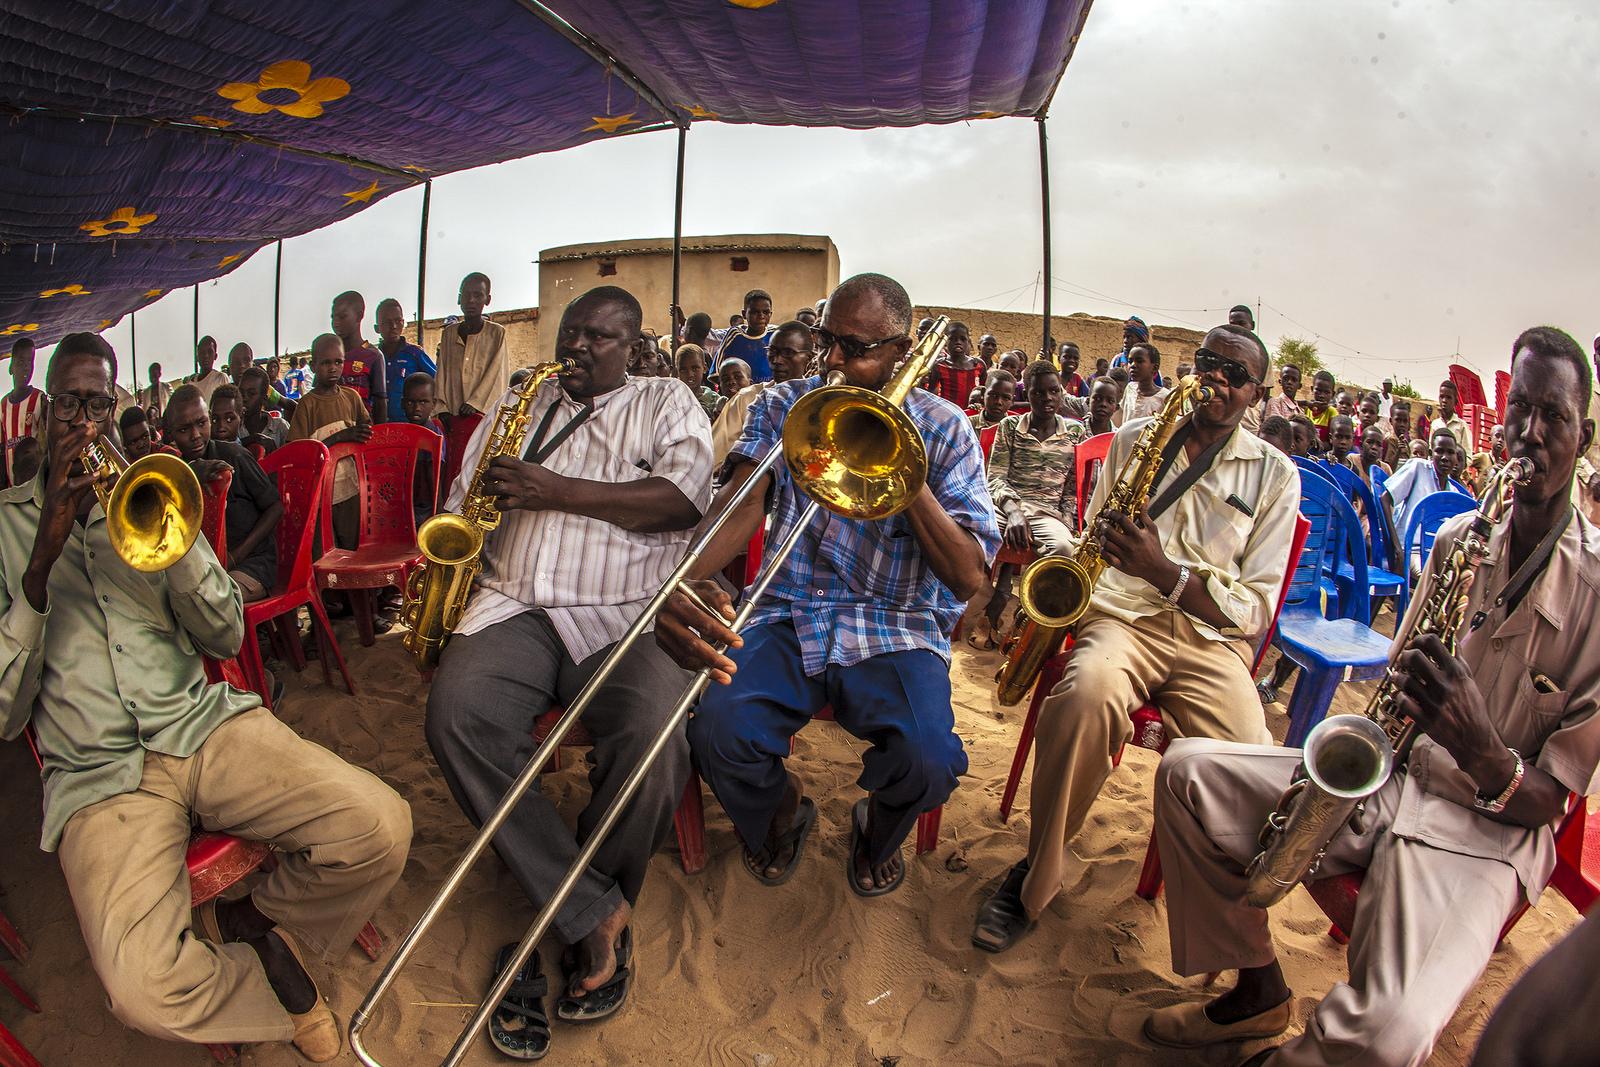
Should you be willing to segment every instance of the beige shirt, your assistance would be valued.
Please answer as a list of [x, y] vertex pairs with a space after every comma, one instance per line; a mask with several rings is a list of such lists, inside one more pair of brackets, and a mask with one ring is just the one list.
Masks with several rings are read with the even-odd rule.
[[[1600, 788], [1600, 647], [1589, 637], [1593, 620], [1600, 616], [1600, 531], [1577, 513], [1561, 537], [1546, 568], [1511, 614], [1493, 602], [1512, 576], [1505, 552], [1510, 523], [1503, 523], [1490, 535], [1489, 554], [1471, 584], [1459, 654], [1473, 675], [1504, 742], [1580, 797]], [[1555, 864], [1552, 826], [1533, 829], [1493, 822], [1472, 809], [1476, 786], [1443, 747], [1422, 735], [1413, 747], [1399, 811], [1391, 831], [1402, 837], [1458, 853], [1500, 860], [1515, 868], [1530, 900], [1536, 900]], [[1450, 518], [1440, 530], [1422, 582], [1408, 608], [1407, 625], [1427, 601], [1444, 554], [1474, 517], [1470, 513]], [[1473, 631], [1469, 622], [1482, 610], [1486, 621]]]
[[147, 409], [153, 407], [160, 413], [164, 413], [174, 387], [164, 381], [153, 388], [148, 386], [137, 393], [137, 399], [140, 406]]
[[482, 330], [462, 342], [458, 324], [452, 324], [443, 334], [436, 352], [437, 377], [436, 390], [440, 410], [455, 414], [464, 403], [487, 415], [492, 415], [502, 394], [508, 389], [511, 371], [505, 327], [485, 318]]
[[213, 392], [222, 385], [229, 383], [229, 377], [223, 372], [215, 368], [205, 375], [197, 377], [193, 376], [187, 380], [196, 386], [209, 407]]
[[768, 381], [753, 384], [746, 387], [729, 399], [713, 422], [711, 429], [713, 471], [720, 467], [742, 433], [749, 408], [764, 391], [774, 383]]
[[1436, 416], [1430, 423], [1430, 437], [1440, 429], [1447, 429], [1462, 447], [1469, 450], [1473, 447], [1470, 431], [1466, 423], [1458, 416], [1452, 416], [1448, 421]]
[[1136, 383], [1130, 382], [1123, 392], [1120, 408], [1120, 425], [1133, 420], [1153, 416], [1161, 410], [1170, 391], [1167, 387], [1158, 388], [1156, 392], [1150, 396], [1142, 396]]
[[[1232, 625], [1219, 630], [1191, 615], [1192, 624], [1204, 638], [1221, 641], [1253, 640], [1269, 627], [1283, 581], [1298, 507], [1300, 476], [1289, 458], [1251, 433], [1236, 427], [1209, 470], [1155, 520], [1164, 553], [1174, 564], [1191, 567], [1191, 582], [1201, 582]], [[1092, 607], [1128, 623], [1169, 609], [1161, 597], [1170, 590], [1157, 590], [1145, 579], [1108, 567], [1094, 588]], [[1151, 420], [1139, 419], [1124, 425], [1116, 433], [1085, 514], [1095, 517], [1129, 458], [1138, 435]], [[1189, 465], [1182, 448], [1169, 471], [1152, 489], [1150, 501]], [[1234, 496], [1253, 512], [1251, 516], [1227, 501]]]

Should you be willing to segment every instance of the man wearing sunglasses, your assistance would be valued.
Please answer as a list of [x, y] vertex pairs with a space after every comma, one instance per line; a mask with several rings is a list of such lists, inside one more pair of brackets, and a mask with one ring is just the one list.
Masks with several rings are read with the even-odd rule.
[[1284, 575], [1298, 504], [1299, 478], [1290, 459], [1239, 425], [1246, 409], [1258, 402], [1269, 369], [1266, 349], [1245, 327], [1229, 324], [1211, 329], [1195, 356], [1194, 371], [1213, 394], [1180, 423], [1166, 447], [1149, 499], [1137, 515], [1100, 514], [1109, 491], [1150, 419], [1133, 419], [1119, 428], [1085, 514], [1098, 517], [1107, 569], [1096, 584], [1062, 678], [1044, 703], [1037, 727], [1028, 854], [1009, 871], [1000, 887], [979, 909], [972, 942], [986, 951], [1001, 952], [1031, 928], [1060, 889], [1070, 863], [1068, 850], [1132, 730], [1130, 714], [1146, 702], [1159, 707], [1168, 734], [1258, 742], [1270, 741], [1251, 677], [1255, 641], [1268, 629]]
[[[688, 731], [695, 764], [729, 813], [742, 841], [746, 871], [763, 885], [779, 885], [793, 875], [816, 817], [816, 807], [784, 764], [792, 736], [827, 704], [846, 731], [870, 742], [859, 781], [868, 794], [852, 810], [845, 877], [858, 896], [879, 896], [897, 889], [905, 875], [899, 847], [919, 814], [943, 804], [968, 764], [950, 709], [949, 633], [986, 578], [986, 563], [998, 549], [999, 534], [976, 437], [962, 409], [926, 390], [912, 389], [904, 406], [927, 448], [927, 482], [907, 509], [885, 520], [851, 520], [827, 513], [814, 519], [739, 637], [727, 627], [731, 599], [709, 579], [742, 551], [765, 517], [769, 495], [774, 523], [766, 544], [778, 545], [793, 529], [808, 501], [781, 463], [747, 496], [690, 572], [691, 588], [722, 617], [702, 612], [682, 593], [672, 596], [656, 624], [657, 643], [689, 670], [710, 667], [717, 682], [701, 699]], [[840, 370], [849, 385], [879, 391], [910, 347], [911, 305], [903, 286], [882, 275], [866, 274], [846, 280], [830, 296], [816, 334], [824, 373]], [[825, 381], [817, 375], [772, 387], [753, 404], [730, 457], [731, 481], [707, 517], [720, 512], [751, 476], [755, 462], [779, 445], [784, 420], [795, 401]]]

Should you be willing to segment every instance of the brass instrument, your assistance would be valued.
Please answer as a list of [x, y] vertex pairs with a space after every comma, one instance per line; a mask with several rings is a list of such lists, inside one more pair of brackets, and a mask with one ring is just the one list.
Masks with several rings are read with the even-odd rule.
[[[1247, 869], [1246, 900], [1263, 909], [1282, 899], [1296, 885], [1315, 874], [1333, 837], [1348, 823], [1359, 817], [1365, 801], [1388, 781], [1396, 764], [1404, 762], [1415, 736], [1415, 722], [1398, 712], [1399, 686], [1394, 681], [1392, 663], [1363, 714], [1333, 714], [1317, 725], [1306, 738], [1301, 765], [1261, 830], [1261, 849]], [[1535, 470], [1529, 459], [1515, 458], [1494, 473], [1468, 529], [1449, 548], [1427, 600], [1412, 617], [1399, 648], [1406, 650], [1420, 635], [1435, 634], [1454, 655], [1476, 572], [1488, 553], [1489, 535], [1508, 515], [1514, 488], [1530, 479]]]
[[996, 678], [998, 702], [1007, 706], [1019, 704], [1032, 688], [1042, 667], [1059, 648], [1066, 632], [1087, 610], [1094, 587], [1107, 565], [1102, 556], [1101, 524], [1104, 516], [1136, 514], [1146, 504], [1160, 467], [1162, 451], [1179, 424], [1187, 406], [1208, 401], [1213, 392], [1193, 375], [1180, 379], [1167, 396], [1160, 412], [1144, 427], [1094, 518], [1085, 523], [1085, 536], [1074, 556], [1045, 556], [1025, 569], [1018, 588], [1021, 611], [1027, 618]]
[[403, 640], [421, 670], [433, 670], [447, 639], [458, 625], [481, 567], [481, 553], [485, 535], [497, 527], [502, 516], [484, 482], [492, 461], [499, 456], [520, 457], [526, 437], [530, 411], [537, 391], [546, 379], [572, 366], [571, 360], [558, 360], [536, 365], [520, 386], [514, 401], [501, 406], [458, 513], [442, 512], [427, 518], [417, 532], [417, 543], [425, 562], [407, 580], [402, 619], [409, 628]]
[[[881, 393], [844, 384], [841, 371], [830, 374], [826, 385], [799, 397], [785, 418], [781, 446], [771, 450], [687, 550], [684, 557], [539, 745], [406, 938], [401, 942], [349, 1022], [349, 1040], [356, 1057], [368, 1067], [384, 1067], [364, 1045], [364, 1033], [380, 1000], [526, 792], [537, 783], [538, 774], [632, 646], [652, 625], [670, 596], [680, 591], [697, 600], [690, 588], [682, 585], [705, 549], [781, 459], [787, 464], [796, 486], [812, 499], [792, 529], [769, 555], [729, 628], [740, 630], [823, 507], [851, 517], [885, 518], [909, 507], [926, 480], [926, 455], [920, 432], [899, 407], [916, 382], [924, 376], [943, 350], [949, 320], [942, 316], [917, 342]], [[508, 963], [442, 1061], [442, 1067], [457, 1067], [547, 930], [655, 762], [711, 680], [709, 667], [698, 672], [592, 831], [552, 896], [545, 902]]]
[[153, 453], [130, 463], [108, 437], [97, 437], [84, 447], [79, 458], [86, 472], [95, 475], [94, 489], [105, 514], [109, 539], [116, 554], [134, 570], [150, 573], [166, 570], [188, 552], [200, 534], [204, 507], [199, 482], [192, 468], [182, 458], [166, 453]]

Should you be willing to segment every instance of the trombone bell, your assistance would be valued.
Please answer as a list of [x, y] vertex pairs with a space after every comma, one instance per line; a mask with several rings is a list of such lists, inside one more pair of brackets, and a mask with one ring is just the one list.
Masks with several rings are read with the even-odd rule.
[[783, 425], [782, 447], [789, 470], [801, 492], [821, 503], [828, 511], [850, 518], [871, 520], [886, 518], [906, 508], [921, 490], [926, 479], [927, 457], [921, 434], [902, 409], [878, 392], [847, 385], [832, 385], [809, 392], [794, 403]]

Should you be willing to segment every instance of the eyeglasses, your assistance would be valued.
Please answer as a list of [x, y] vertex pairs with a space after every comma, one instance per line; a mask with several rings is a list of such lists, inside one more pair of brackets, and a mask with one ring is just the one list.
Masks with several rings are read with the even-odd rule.
[[859, 359], [870, 351], [905, 338], [906, 334], [902, 332], [876, 341], [865, 342], [852, 338], [839, 336], [818, 326], [812, 326], [810, 329], [817, 343], [819, 356], [826, 356], [835, 345], [839, 346], [847, 360]]
[[102, 395], [83, 398], [73, 393], [61, 393], [48, 396], [54, 417], [60, 422], [70, 422], [76, 419], [81, 410], [87, 409], [89, 418], [97, 421], [105, 419], [112, 411], [116, 402], [115, 397]]
[[1200, 374], [1216, 371], [1220, 372], [1230, 388], [1241, 388], [1247, 383], [1261, 384], [1261, 380], [1253, 375], [1247, 367], [1238, 361], [1220, 355], [1204, 348], [1200, 348], [1195, 351], [1195, 371]]

